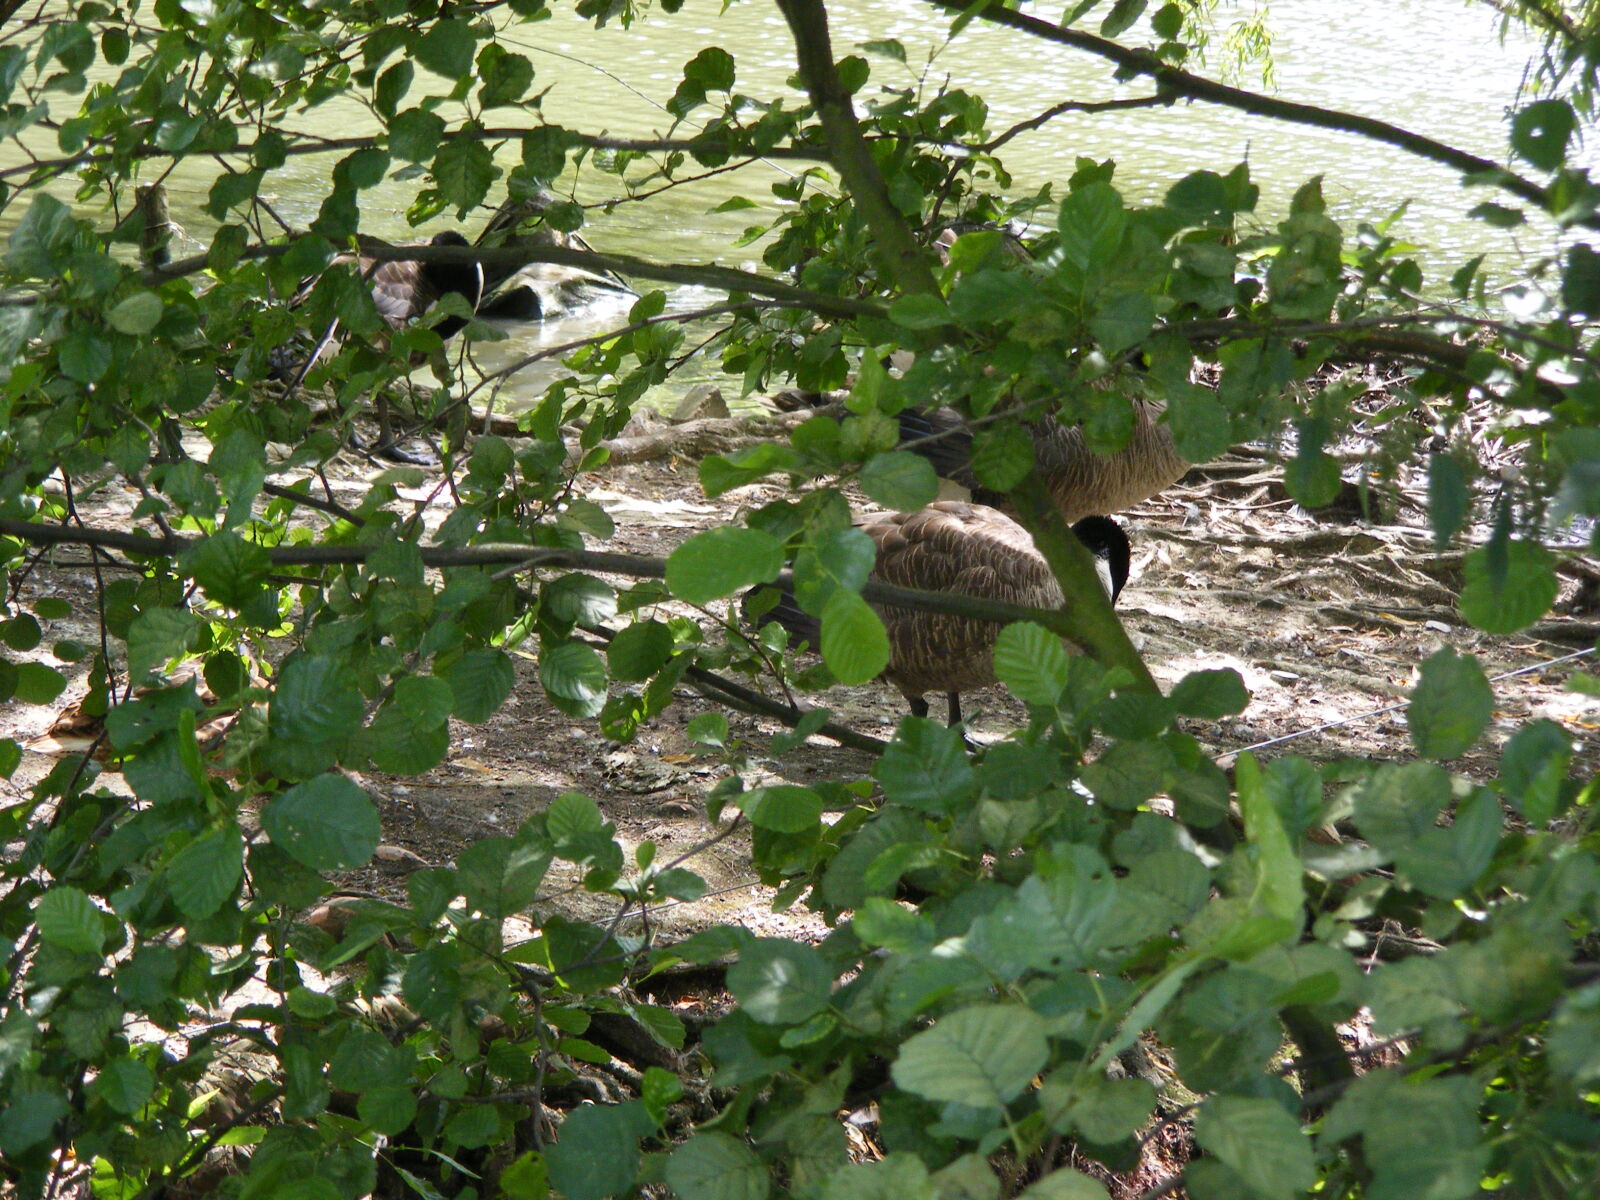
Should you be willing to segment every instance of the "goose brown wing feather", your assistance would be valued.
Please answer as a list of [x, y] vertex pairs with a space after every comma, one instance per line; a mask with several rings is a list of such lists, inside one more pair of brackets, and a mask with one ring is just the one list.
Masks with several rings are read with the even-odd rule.
[[370, 282], [373, 301], [380, 314], [392, 328], [399, 329], [425, 312], [438, 297], [421, 264], [414, 260], [387, 261], [374, 265], [365, 259], [362, 264], [363, 271], [371, 269]]
[[[885, 583], [1043, 607], [1057, 607], [1063, 602], [1059, 586], [1023, 528], [993, 508], [946, 501], [912, 514], [893, 514], [869, 519], [862, 527], [879, 547], [874, 577]], [[928, 691], [960, 692], [995, 683], [992, 656], [999, 626], [970, 618], [884, 606], [880, 610], [891, 645], [891, 662], [885, 674], [908, 697]]]

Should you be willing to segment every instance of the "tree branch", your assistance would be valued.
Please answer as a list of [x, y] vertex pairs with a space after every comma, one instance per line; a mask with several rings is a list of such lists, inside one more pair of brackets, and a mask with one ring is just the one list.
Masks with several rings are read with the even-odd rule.
[[[886, 307], [880, 302], [825, 294], [733, 268], [702, 264], [662, 264], [633, 256], [563, 248], [519, 240], [495, 247], [401, 246], [362, 236], [357, 242], [361, 255], [376, 262], [395, 261], [519, 266], [541, 261], [580, 269], [598, 275], [613, 274], [763, 296], [835, 316], [886, 316]], [[162, 269], [144, 273], [146, 282], [157, 287], [165, 281], [205, 271], [209, 264], [209, 252], [179, 260]], [[293, 241], [245, 247], [239, 257], [257, 259], [277, 257], [287, 253]]]
[[[666, 559], [601, 551], [507, 544], [486, 544], [467, 547], [418, 547], [423, 564], [431, 568], [494, 566], [588, 570], [634, 578], [663, 579], [666, 573]], [[1077, 627], [1060, 612], [958, 594], [903, 588], [870, 580], [862, 586], [861, 596], [875, 605], [902, 607], [996, 622], [1034, 621], [1074, 641]], [[0, 536], [11, 536], [35, 545], [88, 545], [145, 557], [177, 558], [204, 539], [173, 535], [160, 537], [117, 530], [64, 526], [0, 517]], [[274, 568], [360, 565], [380, 550], [380, 545], [346, 544], [311, 546], [275, 546], [266, 551]], [[772, 582], [776, 587], [793, 586], [793, 573], [785, 569]]]
[[832, 54], [825, 9], [821, 0], [776, 0], [790, 28], [796, 47], [798, 68], [827, 139], [829, 156], [871, 229], [888, 278], [903, 292], [937, 294], [937, 285], [926, 256], [890, 197], [888, 187], [856, 120], [850, 96], [840, 80]]
[[[1147, 50], [1127, 48], [1108, 39], [1057, 25], [989, 2], [975, 13], [983, 20], [1022, 31], [1043, 40], [1085, 51], [1113, 62], [1125, 73], [1150, 77], [1172, 94], [1217, 104], [1267, 118], [1355, 134], [1396, 147], [1421, 158], [1455, 168], [1466, 174], [1487, 176], [1500, 187], [1548, 212], [1552, 211], [1549, 190], [1499, 164], [1378, 119], [1302, 103], [1277, 100], [1201, 77], [1162, 62]], [[926, 0], [932, 7], [954, 14], [971, 14], [974, 8], [969, 0]], [[1591, 215], [1574, 222], [1588, 228], [1600, 228], [1600, 217]]]

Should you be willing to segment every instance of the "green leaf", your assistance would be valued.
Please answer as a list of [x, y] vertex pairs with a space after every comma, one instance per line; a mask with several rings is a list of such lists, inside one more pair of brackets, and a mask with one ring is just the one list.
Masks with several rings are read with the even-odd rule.
[[821, 616], [821, 652], [825, 663], [838, 682], [849, 685], [863, 683], [876, 677], [888, 666], [890, 655], [888, 635], [878, 614], [856, 592], [837, 586], [824, 604]]
[[1066, 262], [1082, 273], [1111, 268], [1120, 249], [1129, 220], [1122, 197], [1112, 185], [1097, 179], [1073, 191], [1062, 204], [1058, 217], [1061, 251]]
[[1407, 708], [1407, 718], [1411, 739], [1419, 754], [1434, 759], [1457, 758], [1472, 747], [1493, 716], [1493, 692], [1475, 657], [1459, 655], [1447, 646], [1428, 658], [1421, 666], [1420, 679]]
[[997, 640], [993, 658], [996, 677], [1020, 699], [1029, 704], [1047, 706], [1056, 705], [1067, 682], [1070, 669], [1070, 657], [1058, 636], [1034, 622], [1019, 621], [1002, 627]]
[[175, 854], [166, 869], [167, 886], [180, 912], [192, 923], [215, 914], [233, 894], [243, 876], [244, 846], [238, 827], [229, 827], [211, 830], [190, 842]]
[[699, 470], [700, 481], [707, 497], [714, 498], [734, 488], [746, 485], [769, 474], [800, 470], [801, 458], [791, 446], [776, 443], [759, 443], [724, 456], [712, 454], [702, 460]]
[[1108, 355], [1119, 354], [1145, 340], [1149, 335], [1156, 319], [1155, 300], [1146, 292], [1125, 292], [1117, 295], [1102, 304], [1097, 312], [1090, 318], [1089, 325], [1103, 352]]
[[936, 814], [956, 811], [970, 802], [976, 794], [976, 780], [959, 734], [954, 730], [925, 718], [907, 717], [902, 722], [896, 737], [873, 768], [873, 775], [883, 787], [886, 802]]
[[1232, 429], [1228, 411], [1211, 392], [1201, 388], [1186, 387], [1175, 390], [1170, 394], [1165, 420], [1178, 453], [1193, 462], [1204, 462], [1224, 452], [1233, 441]]
[[433, 173], [442, 194], [463, 215], [484, 201], [490, 187], [501, 174], [489, 149], [478, 139], [446, 139], [434, 160]]
[[1256, 884], [1251, 899], [1267, 914], [1285, 919], [1298, 927], [1303, 919], [1304, 892], [1301, 865], [1277, 811], [1263, 786], [1260, 769], [1252, 754], [1240, 753], [1236, 766], [1238, 798], [1244, 820], [1246, 840], [1256, 848]]
[[396, 1046], [376, 1030], [357, 1027], [349, 1030], [340, 1038], [329, 1062], [328, 1081], [332, 1087], [349, 1092], [362, 1092], [372, 1087], [401, 1085], [409, 1081], [415, 1057], [410, 1047], [405, 1045]]
[[605, 821], [598, 804], [591, 798], [579, 792], [566, 792], [551, 803], [545, 818], [545, 827], [550, 837], [558, 843], [568, 839], [590, 834], [597, 834], [605, 831]]
[[745, 945], [727, 975], [728, 988], [745, 1014], [761, 1024], [778, 1025], [799, 1024], [824, 1010], [829, 1003], [832, 976], [823, 958], [810, 946], [776, 938], [759, 938]]
[[813, 789], [792, 785], [776, 785], [753, 789], [741, 794], [736, 801], [754, 826], [782, 833], [798, 833], [816, 827], [824, 808], [822, 799]]
[[526, 910], [534, 901], [553, 856], [550, 846], [536, 839], [496, 837], [486, 837], [471, 843], [459, 855], [456, 881], [467, 904], [473, 909], [493, 918], [501, 918]]
[[343, 742], [357, 731], [363, 715], [363, 701], [347, 663], [334, 657], [296, 652], [284, 661], [270, 706], [270, 726], [274, 736], [285, 741], [314, 745]]
[[936, 1192], [926, 1167], [915, 1155], [897, 1150], [879, 1161], [840, 1166], [829, 1176], [821, 1200], [950, 1200], [944, 1193]]
[[367, 729], [359, 731], [355, 745], [359, 753], [366, 755], [377, 769], [396, 774], [419, 774], [442, 763], [449, 752], [449, 729], [444, 719], [422, 722], [413, 719], [390, 704], [380, 712]]
[[1116, 0], [1107, 16], [1101, 20], [1100, 35], [1107, 38], [1114, 38], [1127, 30], [1136, 21], [1146, 8], [1146, 0]]
[[451, 690], [455, 716], [471, 723], [481, 723], [494, 713], [510, 694], [515, 682], [514, 668], [508, 655], [496, 648], [468, 652], [442, 673]]
[[1093, 1142], [1108, 1146], [1137, 1132], [1148, 1120], [1157, 1099], [1154, 1086], [1144, 1079], [1109, 1079], [1099, 1072], [1085, 1071], [1074, 1076], [1069, 1070], [1052, 1075], [1040, 1088], [1040, 1107], [1051, 1128], [1062, 1133], [1076, 1133]]
[[1538, 719], [1521, 728], [1506, 744], [1502, 752], [1500, 768], [1501, 785], [1511, 805], [1536, 828], [1541, 828], [1559, 812], [1562, 805], [1562, 790], [1573, 755], [1573, 739], [1561, 726], [1547, 719]]
[[92, 1094], [116, 1112], [128, 1116], [136, 1114], [153, 1097], [156, 1080], [154, 1074], [145, 1063], [129, 1058], [116, 1058], [100, 1066], [98, 1075], [90, 1087]]
[[100, 911], [83, 891], [71, 886], [56, 886], [45, 892], [36, 905], [34, 919], [41, 939], [47, 944], [71, 953], [94, 955], [101, 953], [107, 931]]
[[138, 337], [149, 334], [160, 322], [163, 315], [163, 305], [159, 296], [150, 291], [139, 291], [121, 300], [106, 313], [107, 323], [118, 332]]
[[921, 455], [899, 450], [874, 455], [864, 464], [859, 479], [860, 485], [869, 498], [893, 511], [910, 512], [923, 508], [937, 498], [938, 480], [932, 464]]
[[1571, 106], [1565, 100], [1549, 99], [1528, 104], [1513, 114], [1511, 122], [1510, 142], [1513, 152], [1541, 171], [1554, 172], [1564, 164], [1569, 143], [1577, 129], [1577, 120]]
[[547, 612], [557, 620], [592, 629], [616, 616], [616, 589], [601, 579], [575, 571], [549, 582], [539, 594], [539, 600]]
[[1490, 1147], [1485, 1144], [1478, 1114], [1481, 1092], [1470, 1078], [1402, 1078], [1394, 1071], [1375, 1071], [1357, 1079], [1333, 1107], [1321, 1136], [1329, 1144], [1360, 1132], [1367, 1164], [1373, 1172], [1373, 1185], [1367, 1189], [1372, 1200], [1468, 1200], [1483, 1194], [1481, 1182], [1489, 1163]]
[[760, 1159], [746, 1143], [723, 1132], [699, 1132], [674, 1150], [667, 1162], [665, 1176], [667, 1184], [681, 1200], [765, 1200], [771, 1189], [771, 1177]]
[[368, 795], [346, 775], [324, 774], [292, 787], [268, 803], [261, 816], [262, 827], [274, 843], [301, 864], [316, 872], [365, 865], [376, 850], [381, 832], [377, 811]]
[[1460, 607], [1463, 617], [1477, 628], [1490, 633], [1514, 633], [1536, 621], [1548, 611], [1558, 592], [1552, 555], [1541, 546], [1529, 542], [1511, 541], [1498, 548], [1493, 544], [1474, 550], [1466, 556]]
[[68, 1114], [67, 1100], [59, 1091], [39, 1089], [18, 1089], [9, 1095], [7, 1105], [0, 1113], [0, 1150], [8, 1155], [17, 1156], [52, 1137], [56, 1123]]
[[1241, 712], [1247, 707], [1250, 697], [1238, 672], [1231, 668], [1192, 672], [1173, 688], [1168, 697], [1175, 710], [1184, 715], [1209, 720], [1216, 720]]
[[560, 1142], [546, 1147], [550, 1183], [568, 1200], [597, 1200], [631, 1191], [639, 1172], [638, 1140], [652, 1131], [653, 1125], [640, 1102], [632, 1101], [619, 1105], [587, 1105], [574, 1108], [562, 1123]]
[[15, 666], [15, 681], [12, 693], [15, 699], [24, 703], [42, 705], [51, 703], [65, 690], [66, 680], [62, 673], [42, 663], [22, 662]]
[[1063, 1168], [1052, 1172], [1037, 1180], [1018, 1194], [1017, 1200], [1107, 1200], [1108, 1194], [1105, 1185], [1085, 1174], [1068, 1168]]
[[395, 157], [412, 162], [428, 162], [432, 160], [443, 140], [446, 129], [445, 121], [435, 113], [417, 108], [412, 108], [395, 115], [389, 126], [389, 148]]
[[69, 251], [78, 226], [67, 205], [46, 193], [37, 193], [11, 234], [5, 259], [8, 266], [19, 274], [45, 278], [60, 275], [65, 254]]
[[185, 608], [152, 608], [139, 613], [132, 621], [128, 634], [129, 676], [141, 682], [151, 670], [171, 659], [181, 656], [197, 644], [200, 628], [197, 618]]
[[1568, 249], [1562, 277], [1561, 297], [1563, 306], [1570, 312], [1592, 318], [1600, 314], [1600, 253], [1585, 243], [1576, 243]]
[[225, 608], [242, 611], [258, 595], [270, 576], [272, 567], [271, 558], [264, 548], [230, 531], [211, 534], [183, 556], [184, 568], [213, 601]]
[[1442, 550], [1461, 529], [1470, 511], [1471, 498], [1464, 471], [1459, 461], [1451, 455], [1435, 453], [1429, 459], [1428, 496], [1429, 519], [1434, 536], [1435, 549]]
[[1203, 1105], [1196, 1121], [1195, 1141], [1230, 1168], [1262, 1197], [1296, 1197], [1315, 1183], [1317, 1175], [1312, 1143], [1301, 1130], [1298, 1122], [1276, 1102], [1263, 1098], [1236, 1096], [1214, 1096]]
[[924, 293], [901, 296], [892, 302], [889, 309], [890, 320], [901, 327], [915, 330], [934, 329], [953, 323], [953, 316], [941, 298]]
[[999, 1108], [1023, 1093], [1048, 1059], [1047, 1028], [1044, 1019], [1030, 1009], [1015, 1004], [983, 1004], [961, 1009], [942, 1017], [932, 1028], [908, 1038], [890, 1070], [896, 1086], [929, 1100], [955, 1102], [976, 1108]]
[[383, 1085], [362, 1090], [357, 1101], [357, 1116], [375, 1132], [391, 1137], [401, 1134], [414, 1121], [418, 1107], [416, 1093], [411, 1087], [399, 1085]]
[[703, 605], [745, 587], [774, 580], [783, 566], [783, 544], [771, 535], [750, 529], [728, 527], [713, 529], [690, 537], [668, 557], [665, 582], [673, 595], [691, 604]]
[[674, 638], [669, 626], [659, 620], [642, 620], [624, 629], [614, 636], [606, 651], [609, 670], [613, 679], [624, 682], [636, 682], [650, 678], [665, 665], [671, 656], [674, 645]]
[[62, 338], [57, 349], [59, 366], [62, 373], [72, 379], [85, 384], [93, 384], [102, 379], [113, 363], [113, 349], [110, 341], [84, 329], [74, 329]]
[[1020, 484], [1034, 464], [1032, 440], [1024, 429], [1014, 424], [1005, 424], [980, 430], [974, 434], [971, 461], [972, 468], [977, 481], [985, 487], [1002, 492], [1008, 492]]
[[608, 684], [605, 660], [595, 649], [577, 642], [569, 642], [544, 649], [540, 656], [540, 681], [555, 706], [574, 717], [587, 718], [597, 715], [604, 706]]
[[466, 20], [450, 19], [439, 21], [416, 41], [412, 51], [413, 57], [427, 69], [453, 83], [472, 69], [476, 46], [476, 41], [470, 25]]

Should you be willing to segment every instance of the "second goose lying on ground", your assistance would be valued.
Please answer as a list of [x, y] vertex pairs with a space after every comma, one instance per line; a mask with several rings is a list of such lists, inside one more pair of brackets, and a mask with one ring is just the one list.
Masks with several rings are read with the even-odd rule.
[[[1110, 454], [1098, 454], [1090, 447], [1081, 426], [1046, 417], [1023, 425], [1032, 440], [1037, 470], [1066, 523], [1071, 524], [1093, 514], [1117, 513], [1158, 493], [1185, 475], [1191, 464], [1177, 453], [1169, 425], [1159, 419], [1161, 410], [1147, 401], [1135, 400], [1133, 429], [1125, 446]], [[901, 445], [930, 461], [938, 475], [969, 489], [974, 502], [1010, 510], [1006, 497], [982, 488], [972, 470], [973, 434], [959, 413], [949, 408], [926, 409], [908, 408], [899, 414]]]
[[[1099, 454], [1090, 447], [1081, 425], [1046, 416], [1021, 425], [1032, 441], [1037, 469], [1063, 519], [1068, 525], [1092, 514], [1114, 514], [1155, 495], [1182, 477], [1192, 464], [1178, 454], [1169, 425], [1160, 420], [1161, 408], [1146, 400], [1134, 400], [1134, 424], [1127, 444], [1111, 454]], [[974, 437], [962, 414], [949, 407], [926, 408], [910, 407], [898, 413], [900, 446], [930, 461], [938, 476], [966, 488], [973, 502], [1012, 511], [1008, 498], [980, 486], [972, 467]], [[771, 398], [781, 411], [794, 411], [806, 407], [826, 407], [837, 395], [786, 389]]]
[[[877, 559], [871, 578], [887, 584], [972, 596], [1041, 608], [1059, 608], [1064, 601], [1059, 585], [1025, 529], [993, 507], [950, 501], [936, 503], [914, 513], [879, 514], [865, 518], [858, 526], [876, 543]], [[996, 622], [886, 606], [878, 608], [889, 637], [890, 661], [882, 676], [904, 694], [914, 716], [927, 716], [926, 692], [946, 693], [950, 725], [960, 722], [959, 693], [996, 683], [992, 656], [1001, 627]], [[1128, 576], [1131, 555], [1128, 537], [1115, 522], [1101, 515], [1080, 519], [1072, 529], [1095, 556], [1101, 584], [1114, 602]], [[786, 628], [795, 640], [819, 644], [819, 619], [795, 606], [792, 596], [785, 596], [766, 618]]]

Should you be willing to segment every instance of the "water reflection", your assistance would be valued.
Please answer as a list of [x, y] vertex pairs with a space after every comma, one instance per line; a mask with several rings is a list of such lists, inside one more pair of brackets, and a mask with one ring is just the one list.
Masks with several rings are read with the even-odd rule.
[[[1068, 174], [1077, 155], [1116, 159], [1120, 184], [1135, 198], [1153, 198], [1183, 174], [1202, 168], [1222, 170], [1245, 158], [1263, 191], [1261, 220], [1273, 220], [1306, 177], [1323, 173], [1330, 207], [1341, 221], [1380, 220], [1409, 199], [1412, 207], [1395, 231], [1417, 245], [1429, 276], [1447, 273], [1486, 242], [1486, 229], [1463, 214], [1483, 197], [1463, 193], [1456, 173], [1358, 137], [1278, 123], [1198, 103], [1115, 114], [1069, 116], [1015, 139], [1004, 152], [1020, 195]], [[1388, 119], [1478, 155], [1504, 159], [1506, 107], [1515, 102], [1533, 44], [1523, 39], [1502, 47], [1489, 6], [1450, 0], [1278, 0], [1269, 13], [1282, 97]], [[718, 0], [691, 0], [678, 15], [651, 10], [641, 28], [595, 30], [564, 8], [553, 20], [510, 28], [506, 35], [533, 57], [548, 121], [625, 136], [650, 136], [674, 131], [666, 106], [686, 61], [707, 44], [725, 46], [737, 58], [738, 90], [761, 96], [781, 91], [792, 70], [792, 43], [773, 5], [751, 0], [724, 9]], [[915, 0], [849, 0], [831, 9], [835, 52], [842, 55], [867, 39], [898, 38], [906, 48], [907, 64], [873, 57], [873, 79], [859, 101], [869, 104], [879, 89], [968, 87], [988, 100], [993, 130], [1003, 129], [1065, 99], [1092, 101], [1149, 94], [1148, 82], [1115, 83], [1108, 63], [974, 22], [953, 44], [944, 40], [948, 22]], [[681, 261], [754, 262], [759, 250], [735, 245], [752, 217], [708, 211], [733, 193], [770, 205], [770, 185], [789, 173], [784, 164], [760, 164], [633, 203], [591, 211], [587, 237], [599, 248]], [[315, 216], [332, 162], [319, 156], [293, 159], [268, 182], [276, 209], [290, 223], [303, 226]], [[490, 371], [531, 353], [595, 333], [598, 315], [510, 329], [508, 341], [478, 347], [477, 356]], [[413, 231], [404, 219], [412, 185], [388, 182], [363, 194], [363, 228], [382, 237], [422, 240], [438, 223]], [[186, 228], [191, 250], [209, 243], [213, 224], [201, 209], [208, 181], [200, 164], [172, 180], [174, 218]], [[294, 119], [315, 134], [346, 136], [374, 126], [355, 103], [333, 102]], [[1553, 233], [1531, 228], [1491, 259], [1502, 271], [1519, 250], [1538, 255], [1554, 248]], [[557, 367], [546, 361], [508, 388], [514, 405], [537, 395]], [[594, 206], [617, 197], [616, 180], [591, 174], [578, 198]], [[419, 68], [412, 101], [442, 82]], [[684, 289], [672, 297], [674, 308], [695, 307], [703, 299]], [[490, 117], [507, 124], [507, 109]]]

